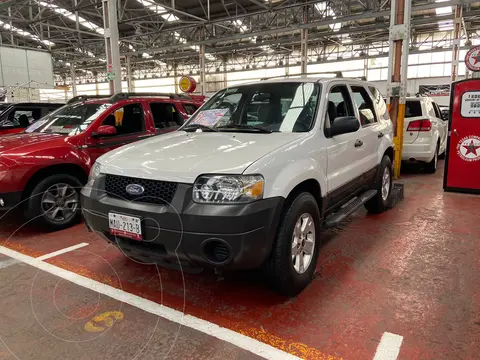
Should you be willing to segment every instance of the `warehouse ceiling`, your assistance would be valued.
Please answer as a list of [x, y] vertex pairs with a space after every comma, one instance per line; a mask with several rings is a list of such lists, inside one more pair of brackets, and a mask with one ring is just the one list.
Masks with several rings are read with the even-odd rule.
[[[147, 63], [154, 65], [198, 63], [199, 44], [205, 44], [207, 62], [213, 63], [237, 57], [264, 57], [279, 54], [298, 53], [300, 45], [300, 28], [308, 28], [309, 48], [324, 48], [329, 45], [354, 46], [358, 49], [388, 40], [390, 0], [340, 0], [330, 1], [268, 0], [118, 0], [119, 29], [122, 55], [131, 55], [133, 63]], [[0, 4], [0, 23], [2, 44], [52, 51], [58, 72], [62, 64], [74, 62], [93, 67], [105, 67], [105, 41], [103, 35], [102, 0], [7, 0]], [[453, 30], [454, 6], [463, 5], [463, 23], [469, 37], [475, 37], [480, 27], [480, 2], [468, 0], [446, 0], [426, 1], [412, 0], [412, 46], [416, 46], [416, 39], [419, 34]]]

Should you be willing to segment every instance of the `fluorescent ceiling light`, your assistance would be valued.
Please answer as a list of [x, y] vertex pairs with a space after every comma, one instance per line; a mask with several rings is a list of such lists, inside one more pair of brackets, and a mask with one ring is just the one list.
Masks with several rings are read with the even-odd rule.
[[158, 14], [164, 19], [169, 22], [172, 22], [180, 20], [178, 17], [172, 14], [167, 14], [167, 10], [162, 6], [156, 3], [155, 1], [151, 0], [137, 0], [137, 2], [141, 4], [145, 7], [154, 12]]
[[248, 29], [249, 28], [245, 25], [239, 20], [234, 20], [234, 23], [238, 29], [242, 32], [246, 32]]
[[444, 31], [453, 30], [453, 20], [450, 20], [441, 22], [443, 21], [438, 22], [438, 24], [439, 30]]
[[[436, 8], [435, 10], [437, 15], [441, 15], [450, 14], [452, 13], [452, 7], [450, 6], [446, 6], [448, 7], [444, 7]], [[437, 0], [434, 2], [439, 3], [440, 3], [448, 1], [449, 0]]]
[[441, 15], [450, 14], [452, 13], [452, 8], [450, 7], [440, 7], [435, 9], [437, 15]]
[[347, 44], [352, 43], [353, 40], [350, 38], [345, 38], [347, 39], [342, 39], [341, 43], [343, 44]]
[[40, 39], [37, 35], [34, 35], [27, 31], [19, 29], [11, 25], [0, 20], [0, 26], [7, 30], [11, 31], [14, 33], [23, 37], [29, 38], [36, 41], [41, 43], [47, 46], [55, 46], [55, 43], [51, 42], [52, 41], [44, 40]]
[[[76, 22], [76, 15], [69, 11], [54, 4], [45, 1], [41, 1], [35, 0], [36, 3], [41, 6], [49, 9], [75, 22]], [[104, 29], [85, 19], [79, 16], [79, 24], [84, 27], [94, 31], [102, 35], [104, 34]]]

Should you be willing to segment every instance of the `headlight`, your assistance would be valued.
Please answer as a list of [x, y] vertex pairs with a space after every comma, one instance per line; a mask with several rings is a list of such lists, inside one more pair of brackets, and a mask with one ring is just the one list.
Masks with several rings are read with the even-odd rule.
[[260, 175], [202, 175], [195, 181], [193, 189], [193, 201], [201, 203], [218, 203], [222, 204], [245, 203], [261, 199], [263, 197], [264, 185], [264, 178]]
[[99, 163], [95, 163], [90, 170], [89, 176], [88, 179], [88, 185], [93, 186], [94, 183], [96, 179], [100, 176], [101, 170], [101, 166]]

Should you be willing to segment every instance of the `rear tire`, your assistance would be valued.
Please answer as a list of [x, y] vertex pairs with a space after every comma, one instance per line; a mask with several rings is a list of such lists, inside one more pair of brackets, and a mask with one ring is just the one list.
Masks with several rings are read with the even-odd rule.
[[425, 171], [430, 174], [436, 173], [438, 162], [439, 153], [438, 155], [439, 149], [439, 144], [437, 144], [437, 145], [433, 159], [428, 163], [425, 166]]
[[393, 185], [392, 173], [392, 163], [390, 158], [386, 155], [384, 155], [377, 173], [374, 189], [377, 190], [377, 194], [371, 199], [365, 203], [365, 207], [369, 212], [374, 213], [380, 213], [388, 209], [389, 204]]
[[55, 231], [70, 227], [79, 222], [81, 218], [80, 205], [80, 191], [83, 185], [78, 179], [70, 175], [64, 174], [50, 175], [35, 185], [27, 201], [28, 208], [26, 212], [26, 217], [37, 225], [50, 231]]
[[320, 225], [320, 214], [316, 200], [310, 193], [302, 192], [297, 195], [291, 202], [287, 203], [281, 218], [276, 238], [274, 242], [270, 257], [265, 264], [265, 269], [268, 281], [274, 288], [278, 292], [283, 295], [290, 296], [295, 296], [301, 292], [312, 281], [316, 266], [320, 243], [319, 237]]

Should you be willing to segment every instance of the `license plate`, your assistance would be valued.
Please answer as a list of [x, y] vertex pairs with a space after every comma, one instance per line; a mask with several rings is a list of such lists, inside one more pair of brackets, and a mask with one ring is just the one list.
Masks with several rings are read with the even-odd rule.
[[142, 240], [141, 222], [141, 218], [131, 216], [113, 213], [109, 213], [109, 223], [110, 233], [113, 235], [125, 237], [130, 238], [136, 240]]

